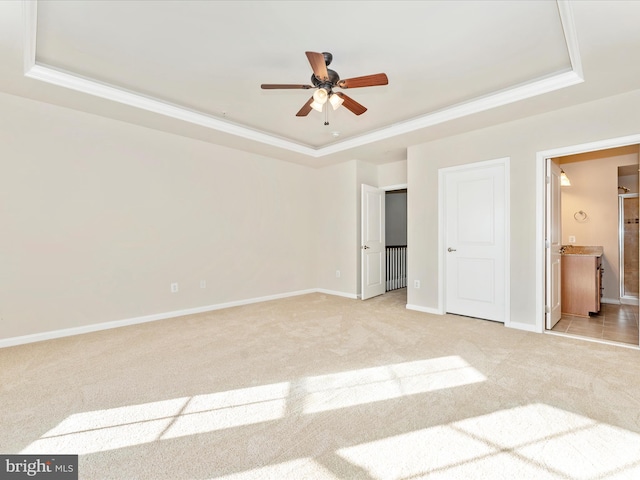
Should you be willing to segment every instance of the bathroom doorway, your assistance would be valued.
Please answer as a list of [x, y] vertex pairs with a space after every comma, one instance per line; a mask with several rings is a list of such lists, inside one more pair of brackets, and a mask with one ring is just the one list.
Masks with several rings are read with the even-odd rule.
[[[561, 220], [560, 225], [563, 247], [601, 247], [605, 253], [601, 256], [603, 274], [598, 281], [594, 271], [594, 282], [598, 282], [598, 292], [601, 303], [598, 310], [582, 316], [562, 313], [561, 320], [549, 331], [556, 333], [627, 344], [638, 345], [638, 277], [639, 273], [638, 242], [638, 166], [639, 146], [634, 144], [619, 147], [555, 157], [553, 161], [559, 165], [570, 181], [570, 185], [561, 188]], [[623, 236], [628, 230], [626, 242]], [[561, 279], [563, 287], [568, 286]]]

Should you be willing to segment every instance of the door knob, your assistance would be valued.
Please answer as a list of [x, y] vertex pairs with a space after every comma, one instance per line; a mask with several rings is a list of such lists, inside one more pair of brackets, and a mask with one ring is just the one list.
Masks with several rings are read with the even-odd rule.
[[450, 246], [447, 250], [449, 252], [453, 252], [457, 251], [456, 249], [452, 249]]

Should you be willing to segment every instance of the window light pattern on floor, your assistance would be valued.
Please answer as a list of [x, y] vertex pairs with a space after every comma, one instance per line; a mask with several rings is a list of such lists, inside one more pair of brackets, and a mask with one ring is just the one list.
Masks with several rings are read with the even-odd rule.
[[280, 419], [284, 416], [289, 394], [289, 382], [227, 391], [102, 410], [98, 410], [71, 415], [20, 453], [26, 454], [55, 453], [85, 454], [132, 446], [162, 440]]
[[[514, 478], [587, 480], [640, 478], [640, 438], [639, 434], [541, 403], [535, 403], [389, 436], [358, 444], [339, 446], [316, 456], [301, 452], [299, 457], [214, 477], [226, 480], [249, 480], [263, 478], [333, 480], [345, 472], [356, 472], [369, 480], [413, 480], [423, 478]], [[457, 355], [304, 378], [299, 380], [87, 412], [72, 414], [23, 450], [23, 454], [52, 453], [87, 454], [256, 424], [278, 423], [291, 415], [326, 416], [330, 411], [447, 388], [464, 386], [483, 381], [485, 377]]]
[[[135, 405], [73, 414], [22, 451], [22, 454], [53, 453], [85, 454], [203, 433], [282, 419], [290, 402], [297, 402], [290, 396], [291, 382], [282, 382], [273, 384]], [[302, 379], [304, 413], [308, 414], [380, 401], [483, 381], [485, 377], [457, 355], [356, 370]]]
[[436, 358], [337, 373], [307, 378], [304, 382], [306, 393], [304, 412], [313, 413], [392, 399], [485, 381], [486, 377], [479, 372], [458, 355]]
[[531, 404], [412, 432], [338, 450], [337, 454], [368, 472], [376, 480], [389, 480], [455, 478], [510, 478], [594, 480], [619, 478], [623, 479], [640, 478], [640, 435], [544, 404]]

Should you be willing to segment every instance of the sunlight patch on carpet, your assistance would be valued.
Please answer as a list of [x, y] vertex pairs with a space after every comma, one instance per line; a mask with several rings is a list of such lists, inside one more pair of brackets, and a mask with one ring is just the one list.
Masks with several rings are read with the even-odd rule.
[[304, 405], [304, 413], [311, 413], [331, 410], [382, 401], [485, 381], [486, 377], [458, 355], [395, 364], [305, 378], [304, 383], [307, 394]]
[[61, 454], [85, 454], [126, 447], [167, 439], [203, 433], [280, 419], [284, 416], [290, 387], [289, 382], [273, 384], [148, 403], [73, 414], [20, 452], [26, 454], [38, 454], [54, 452]]
[[368, 472], [371, 478], [390, 480], [429, 478], [495, 478], [498, 471], [500, 478], [590, 479], [601, 478], [640, 478], [640, 435], [544, 404], [532, 404], [394, 436], [337, 450], [338, 455]]

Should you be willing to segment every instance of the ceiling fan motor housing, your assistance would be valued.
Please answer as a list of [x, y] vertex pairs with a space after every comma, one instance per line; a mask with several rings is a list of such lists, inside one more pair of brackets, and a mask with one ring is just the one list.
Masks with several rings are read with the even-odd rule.
[[339, 75], [333, 70], [327, 68], [328, 81], [324, 82], [320, 80], [312, 73], [311, 79], [311, 83], [316, 87], [320, 88], [324, 88], [329, 91], [334, 87], [335, 87], [340, 79]]

